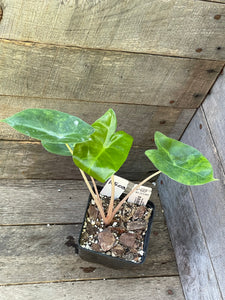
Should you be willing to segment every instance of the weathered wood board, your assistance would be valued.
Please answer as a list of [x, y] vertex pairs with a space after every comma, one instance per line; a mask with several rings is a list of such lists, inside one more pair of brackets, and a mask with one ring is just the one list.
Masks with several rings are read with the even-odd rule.
[[[1, 204], [0, 209], [0, 225], [26, 225], [43, 224], [82, 223], [87, 203], [89, 192], [84, 182], [76, 180], [0, 180], [0, 200]], [[158, 196], [157, 188], [150, 183], [144, 184], [153, 188], [151, 200], [155, 205], [155, 211], [154, 220], [158, 222], [163, 222], [164, 218]]]
[[225, 60], [224, 42], [225, 10], [224, 1], [215, 1], [215, 2], [178, 0], [162, 1], [160, 5], [158, 0], [147, 1], [143, 0], [139, 1], [130, 0], [125, 2], [116, 0], [100, 1], [73, 1], [69, 0], [55, 1], [45, 1], [39, 2], [35, 0], [1, 0], [1, 5], [3, 9], [3, 17], [0, 24], [0, 34], [2, 38], [9, 39], [40, 42], [50, 44], [74, 45], [79, 47], [151, 53], [176, 56], [201, 58], [221, 60]]
[[208, 123], [210, 130], [212, 136], [221, 162], [225, 173], [225, 75], [223, 72], [218, 78], [211, 92], [203, 103], [202, 108]]
[[209, 299], [222, 300], [221, 294], [217, 279], [209, 254], [206, 242], [203, 235], [201, 226], [191, 193], [189, 188], [173, 181], [164, 175], [161, 175], [159, 181], [159, 194], [162, 204], [167, 222], [171, 240], [174, 249], [181, 281], [186, 300], [191, 300], [196, 299], [202, 300]]
[[[54, 109], [75, 115], [91, 124], [105, 113], [110, 108], [114, 109], [117, 117], [118, 126], [117, 130], [122, 130], [133, 136], [134, 140], [133, 146], [140, 146], [149, 148], [153, 146], [154, 131], [158, 130], [177, 139], [181, 136], [184, 130], [189, 122], [195, 111], [194, 109], [184, 109], [173, 107], [145, 106], [140, 105], [107, 103], [91, 102], [73, 101], [49, 99], [41, 99], [5, 96], [0, 96], [0, 120], [8, 117], [18, 112], [28, 108], [43, 108]], [[20, 134], [5, 123], [0, 123], [0, 140], [31, 140], [27, 136]]]
[[88, 299], [97, 300], [122, 300], [127, 298], [131, 300], [141, 299], [142, 300], [148, 300], [150, 296], [153, 300], [166, 300], [171, 299], [180, 300], [184, 300], [183, 294], [180, 287], [179, 277], [174, 276], [169, 278], [168, 277], [132, 279], [114, 280], [116, 279], [109, 280], [105, 280], [78, 282], [55, 283], [14, 286], [0, 286], [0, 295], [1, 299], [22, 300], [34, 300], [34, 294], [37, 299], [60, 300], [64, 299], [69, 300], [73, 299], [80, 300]]
[[[0, 141], [0, 178], [3, 179], [66, 179], [81, 179], [80, 171], [74, 164], [71, 157], [65, 157], [52, 154], [46, 151], [39, 142], [24, 142]], [[118, 175], [131, 180], [140, 180], [145, 177], [156, 168], [153, 165], [145, 155], [144, 152], [147, 147], [132, 147], [132, 148], [125, 163], [118, 172]]]
[[[143, 267], [139, 268], [117, 270], [105, 267], [105, 266], [84, 261], [75, 252], [75, 243], [77, 243], [81, 225], [62, 225], [40, 226], [0, 226], [1, 237], [0, 254], [0, 284], [27, 283], [53, 281], [82, 280], [87, 279], [140, 277], [155, 276], [173, 276], [178, 274], [174, 253], [168, 234], [167, 227], [161, 222], [155, 222], [151, 229], [156, 233], [151, 235], [148, 254]], [[96, 268], [91, 272], [85, 272], [88, 267]]]
[[224, 63], [210, 60], [204, 60], [164, 57], [146, 54], [124, 53], [113, 51], [85, 50], [68, 47], [59, 47], [52, 45], [42, 45], [26, 42], [1, 42], [0, 47], [1, 58], [0, 63], [0, 94], [32, 97], [62, 99], [86, 100], [94, 102], [120, 103], [179, 107], [184, 108], [195, 108], [200, 105], [223, 67]]
[[[225, 299], [225, 284], [224, 286], [225, 278], [225, 259], [224, 255], [225, 251], [225, 245], [224, 241], [225, 235], [225, 208], [224, 204], [225, 198], [225, 173], [220, 160], [214, 140], [217, 136], [211, 136], [210, 128], [207, 125], [207, 120], [200, 108], [195, 117], [189, 126], [188, 130], [181, 139], [192, 145], [197, 145], [200, 149], [208, 158], [211, 162], [214, 168], [214, 176], [220, 180], [217, 182], [211, 183], [201, 187], [191, 187], [191, 190], [198, 215], [209, 253], [221, 290], [223, 296]], [[224, 139], [224, 127], [219, 139]], [[225, 110], [222, 111], [225, 118]], [[195, 135], [191, 133], [195, 131]]]
[[[224, 150], [224, 129], [225, 115], [224, 98], [225, 94], [224, 85], [224, 75], [221, 75], [203, 105], [199, 109], [182, 137], [182, 141], [196, 147], [209, 159], [213, 166], [214, 170], [214, 175], [219, 181], [202, 186], [197, 186], [188, 188], [175, 183], [168, 179], [160, 177], [164, 184], [159, 184], [160, 196], [166, 216], [168, 226], [175, 251], [182, 283], [186, 298], [192, 300], [197, 293], [201, 299], [225, 299], [225, 288], [224, 284], [225, 280], [225, 261], [224, 257], [225, 249], [224, 239], [225, 235], [225, 210], [224, 206], [225, 194]], [[190, 281], [194, 288], [190, 290]], [[202, 286], [205, 287], [203, 291]]]
[[[0, 298], [8, 297], [13, 300], [12, 292], [19, 299], [30, 298], [43, 295], [60, 299], [61, 294], [57, 292], [57, 296], [52, 293], [51, 283], [55, 283], [69, 300], [72, 293], [76, 293], [76, 299], [82, 299], [85, 292], [94, 299], [96, 292], [96, 288], [91, 288], [92, 294], [88, 289], [93, 285], [105, 282], [113, 282], [118, 280], [118, 288], [122, 296], [126, 290], [126, 295], [130, 295], [130, 299], [138, 293], [139, 289], [132, 286], [132, 292], [127, 292], [127, 286], [133, 282], [142, 282], [140, 290], [147, 285], [143, 299], [147, 299], [151, 295], [155, 295], [155, 299], [184, 299], [178, 276], [174, 254], [162, 213], [156, 188], [154, 186], [152, 200], [156, 205], [156, 212], [152, 228], [149, 251], [146, 261], [142, 268], [115, 270], [96, 264], [83, 261], [75, 252], [76, 245], [81, 225], [81, 221], [86, 201], [81, 202], [83, 197], [87, 197], [88, 193], [83, 182], [77, 181], [43, 181], [29, 180], [23, 181], [1, 180], [0, 191], [1, 206], [0, 215], [1, 224], [0, 229], [1, 242], [0, 247]], [[79, 282], [79, 292], [73, 285]], [[106, 296], [101, 293], [102, 300]], [[68, 291], [70, 285], [73, 290]], [[33, 287], [36, 291], [33, 295]]]

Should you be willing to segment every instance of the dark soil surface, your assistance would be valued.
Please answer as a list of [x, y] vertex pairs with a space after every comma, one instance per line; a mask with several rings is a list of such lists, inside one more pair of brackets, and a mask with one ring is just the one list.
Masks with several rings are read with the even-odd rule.
[[[152, 213], [152, 209], [145, 206], [140, 206], [136, 204], [126, 202], [115, 216], [111, 225], [105, 226], [102, 221], [101, 217], [93, 200], [91, 200], [86, 216], [80, 241], [80, 245], [84, 248], [103, 253], [137, 263], [141, 262], [144, 254], [143, 247], [145, 234], [147, 230], [149, 219]], [[103, 197], [102, 200], [105, 212], [107, 212], [110, 199], [107, 197]], [[115, 200], [114, 207], [119, 203], [119, 200]]]

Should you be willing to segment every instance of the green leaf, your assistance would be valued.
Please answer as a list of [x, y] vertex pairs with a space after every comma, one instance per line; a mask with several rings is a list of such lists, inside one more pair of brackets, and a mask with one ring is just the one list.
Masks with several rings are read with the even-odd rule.
[[183, 184], [188, 185], [199, 185], [207, 183], [215, 180], [217, 180], [213, 178], [213, 170], [211, 165], [209, 161], [196, 149], [190, 146], [176, 140], [170, 138], [159, 132], [155, 132], [155, 142], [158, 149], [156, 150], [149, 150], [145, 151], [146, 156], [150, 159], [157, 169], [172, 179]]
[[94, 132], [94, 129], [88, 124], [77, 117], [73, 116], [69, 114], [54, 110], [46, 109], [27, 109], [16, 114], [8, 118], [1, 121], [6, 123], [18, 131], [28, 136], [45, 142], [54, 143], [59, 143], [63, 144], [68, 143], [77, 143], [82, 142], [88, 140], [89, 136]]
[[[71, 152], [69, 150], [65, 144], [57, 144], [49, 143], [42, 141], [42, 145], [48, 152], [59, 155], [66, 156], [72, 156]], [[75, 144], [68, 144], [71, 149], [73, 149]]]
[[126, 133], [122, 131], [115, 132], [117, 126], [117, 122], [115, 112], [110, 108], [102, 117], [92, 124], [95, 130], [94, 134], [90, 136], [89, 141], [85, 142], [81, 144], [76, 144], [74, 148], [73, 157], [74, 162], [78, 167], [91, 176], [101, 182], [105, 182], [112, 174], [119, 170], [119, 169], [125, 161], [129, 153], [133, 140], [131, 136]]

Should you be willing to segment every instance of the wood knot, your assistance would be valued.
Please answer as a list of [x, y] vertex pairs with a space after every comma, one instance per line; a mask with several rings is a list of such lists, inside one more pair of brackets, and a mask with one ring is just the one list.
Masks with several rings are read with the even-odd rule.
[[3, 14], [3, 9], [0, 5], [0, 22], [2, 20]]

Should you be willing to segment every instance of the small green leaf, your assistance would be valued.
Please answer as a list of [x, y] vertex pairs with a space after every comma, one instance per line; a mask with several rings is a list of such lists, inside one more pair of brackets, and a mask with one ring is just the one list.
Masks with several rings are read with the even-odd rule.
[[16, 114], [8, 118], [1, 121], [6, 123], [18, 131], [28, 136], [45, 142], [52, 143], [59, 143], [63, 144], [68, 143], [77, 143], [82, 142], [88, 140], [89, 136], [94, 132], [94, 129], [88, 124], [77, 117], [59, 111], [47, 109], [27, 109]]
[[217, 180], [213, 178], [213, 170], [211, 165], [209, 161], [196, 149], [190, 146], [176, 140], [170, 138], [159, 132], [155, 132], [155, 142], [158, 149], [156, 150], [149, 150], [145, 151], [146, 156], [150, 159], [157, 169], [172, 179], [183, 184], [188, 185], [199, 185], [207, 183], [215, 180]]
[[[65, 144], [57, 144], [49, 143], [42, 141], [42, 145], [48, 152], [59, 155], [66, 156], [72, 156], [71, 152], [69, 150]], [[75, 144], [67, 144], [69, 145], [71, 149], [73, 149]]]
[[123, 131], [115, 132], [117, 125], [116, 117], [115, 112], [110, 108], [102, 117], [92, 124], [95, 130], [94, 134], [91, 135], [88, 141], [81, 144], [76, 144], [74, 148], [73, 157], [74, 162], [78, 167], [91, 176], [101, 182], [105, 182], [112, 174], [119, 170], [119, 169], [125, 161], [128, 155], [133, 141], [132, 137]]

